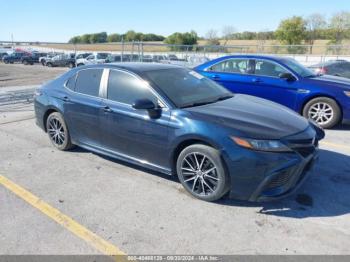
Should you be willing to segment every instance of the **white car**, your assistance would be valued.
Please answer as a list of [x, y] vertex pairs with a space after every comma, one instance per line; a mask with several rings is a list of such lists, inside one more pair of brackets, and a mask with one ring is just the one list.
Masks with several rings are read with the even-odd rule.
[[95, 64], [105, 63], [107, 58], [110, 54], [111, 53], [95, 53], [90, 55], [85, 58], [81, 58], [76, 60], [76, 65], [79, 66]]

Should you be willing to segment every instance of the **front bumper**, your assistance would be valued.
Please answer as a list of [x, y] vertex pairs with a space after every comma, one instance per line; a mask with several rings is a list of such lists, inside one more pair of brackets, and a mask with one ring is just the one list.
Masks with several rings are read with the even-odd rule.
[[292, 152], [284, 153], [277, 153], [253, 151], [245, 149], [239, 154], [233, 152], [230, 154], [223, 153], [223, 157], [230, 175], [231, 182], [230, 195], [231, 198], [256, 202], [273, 200], [285, 197], [295, 192], [300, 187], [310, 174], [309, 172], [318, 158], [317, 141], [315, 145], [309, 148], [302, 148], [296, 149]]

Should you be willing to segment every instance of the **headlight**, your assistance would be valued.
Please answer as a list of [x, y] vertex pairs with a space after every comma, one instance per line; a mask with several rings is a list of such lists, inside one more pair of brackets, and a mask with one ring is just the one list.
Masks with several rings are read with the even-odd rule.
[[344, 94], [349, 97], [350, 97], [350, 91], [344, 91]]
[[255, 150], [273, 152], [291, 152], [292, 150], [278, 140], [260, 140], [250, 139], [235, 137], [231, 137], [231, 138], [236, 144], [240, 146], [248, 149]]

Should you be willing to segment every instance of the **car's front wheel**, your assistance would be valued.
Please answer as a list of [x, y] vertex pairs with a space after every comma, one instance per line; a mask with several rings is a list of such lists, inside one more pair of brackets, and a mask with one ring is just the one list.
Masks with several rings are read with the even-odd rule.
[[178, 156], [176, 170], [177, 168], [177, 174], [181, 183], [188, 192], [195, 197], [207, 201], [214, 201], [219, 199], [229, 191], [229, 178], [221, 158], [219, 151], [209, 146], [200, 144], [195, 144], [185, 148]]
[[308, 102], [305, 106], [303, 110], [303, 116], [314, 121], [323, 128], [327, 129], [333, 127], [339, 123], [341, 118], [341, 111], [336, 101], [330, 98], [326, 97], [317, 97]]
[[46, 123], [46, 129], [50, 140], [53, 145], [58, 149], [63, 151], [68, 150], [74, 147], [74, 146], [71, 142], [71, 140], [69, 132], [66, 124], [63, 117], [60, 113], [56, 112], [52, 112], [48, 117]]

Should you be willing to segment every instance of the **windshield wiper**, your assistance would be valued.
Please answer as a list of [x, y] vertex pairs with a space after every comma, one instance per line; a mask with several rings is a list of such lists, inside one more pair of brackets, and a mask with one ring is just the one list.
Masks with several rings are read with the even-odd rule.
[[208, 104], [217, 102], [215, 101], [206, 101], [202, 102], [196, 102], [184, 105], [185, 106], [181, 106], [181, 108], [186, 108], [199, 106]]
[[224, 100], [232, 98], [235, 95], [231, 94], [226, 94], [228, 95], [224, 95], [216, 98], [212, 100], [199, 102], [195, 102], [193, 103], [187, 104], [181, 107], [181, 108], [185, 108], [199, 106], [213, 103]]
[[232, 98], [234, 95], [232, 94], [228, 94], [226, 95], [220, 96], [220, 97], [216, 99], [216, 101], [220, 101]]

